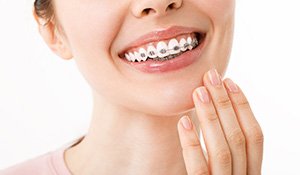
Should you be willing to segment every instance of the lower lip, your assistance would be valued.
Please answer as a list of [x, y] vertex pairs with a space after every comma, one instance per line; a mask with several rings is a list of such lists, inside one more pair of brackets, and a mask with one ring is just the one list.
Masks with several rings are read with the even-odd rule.
[[173, 71], [180, 69], [181, 69], [190, 65], [196, 61], [200, 56], [202, 52], [202, 50], [206, 42], [206, 38], [201, 42], [202, 43], [192, 50], [185, 52], [177, 57], [174, 58], [170, 60], [162, 61], [155, 61], [151, 59], [148, 60], [144, 62], [143, 61], [139, 62], [131, 62], [126, 59], [120, 59], [123, 61], [128, 64], [132, 67], [142, 72], [147, 73], [161, 73]]

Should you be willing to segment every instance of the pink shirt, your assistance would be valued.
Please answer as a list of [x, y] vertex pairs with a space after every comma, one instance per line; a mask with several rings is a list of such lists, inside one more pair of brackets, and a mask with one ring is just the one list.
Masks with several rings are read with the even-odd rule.
[[64, 153], [66, 149], [75, 145], [81, 141], [83, 137], [83, 136], [78, 139], [76, 139], [70, 143], [67, 144], [55, 150], [51, 151], [48, 152], [39, 156], [25, 161], [14, 165], [3, 170], [0, 170], [0, 175], [72, 175], [67, 166], [64, 159]]

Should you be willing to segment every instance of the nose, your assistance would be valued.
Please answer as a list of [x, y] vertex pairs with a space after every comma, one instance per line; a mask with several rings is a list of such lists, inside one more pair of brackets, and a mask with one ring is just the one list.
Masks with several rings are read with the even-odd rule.
[[176, 10], [178, 10], [182, 5], [182, 1], [184, 0], [133, 0], [132, 9], [132, 14], [138, 18], [145, 16], [151, 15], [160, 16], [166, 15], [169, 11]]

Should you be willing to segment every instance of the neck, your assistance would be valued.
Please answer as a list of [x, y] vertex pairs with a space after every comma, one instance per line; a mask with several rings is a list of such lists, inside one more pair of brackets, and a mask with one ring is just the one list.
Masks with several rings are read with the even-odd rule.
[[[177, 125], [178, 120], [183, 115], [170, 117], [158, 116], [152, 116], [141, 113], [131, 111], [122, 107], [113, 105], [102, 101], [95, 98], [91, 124], [88, 132], [82, 141], [75, 146], [68, 149], [65, 154], [66, 158], [66, 162], [73, 175], [82, 174], [88, 174], [92, 175], [101, 174], [141, 174], [146, 175], [150, 174], [161, 175], [166, 174], [173, 175], [186, 175], [186, 171], [182, 154], [182, 150], [178, 136]], [[185, 114], [192, 117], [195, 115], [193, 110]]]

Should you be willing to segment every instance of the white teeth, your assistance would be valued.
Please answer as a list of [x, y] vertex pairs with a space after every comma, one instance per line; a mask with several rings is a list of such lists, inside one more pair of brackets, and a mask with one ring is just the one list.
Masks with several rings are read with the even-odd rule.
[[139, 53], [138, 52], [134, 52], [135, 59], [139, 62], [141, 61], [141, 58]]
[[177, 40], [175, 39], [171, 39], [169, 42], [168, 46], [169, 54], [173, 54], [171, 55], [175, 54], [180, 53], [180, 46]]
[[187, 43], [189, 44], [188, 49], [191, 50], [192, 50], [193, 46], [192, 48], [192, 38], [190, 37], [187, 38]]
[[151, 46], [149, 46], [147, 50], [147, 55], [151, 58], [156, 58], [157, 56], [157, 49], [156, 51], [155, 47]]
[[[138, 62], [145, 61], [149, 58], [153, 59], [154, 60], [162, 60], [169, 59], [175, 57], [177, 57], [179, 54], [188, 50], [192, 50], [194, 48], [199, 44], [197, 39], [198, 38], [189, 36], [186, 38], [181, 38], [179, 42], [176, 38], [171, 39], [168, 43], [164, 41], [161, 41], [157, 43], [156, 47], [155, 48], [154, 44], [149, 44], [145, 49], [145, 45], [144, 47], [136, 48], [139, 50], [132, 50], [132, 52], [129, 52], [125, 53], [125, 58], [129, 61], [133, 62], [138, 61]], [[173, 57], [169, 55], [174, 55]], [[159, 58], [164, 58], [162, 59]]]
[[166, 43], [161, 41], [157, 44], [157, 53], [158, 57], [162, 58], [168, 56], [169, 55], [168, 52], [168, 47]]
[[179, 45], [180, 43], [180, 47], [181, 49], [179, 50], [183, 51], [186, 51], [187, 49], [187, 47], [185, 47], [185, 44], [187, 44], [187, 41], [183, 38], [181, 39]]
[[140, 48], [139, 51], [140, 56], [142, 61], [146, 61], [147, 57], [148, 57], [147, 52], [144, 48]]
[[130, 52], [129, 55], [132, 62], [136, 61], [135, 60], [135, 55], [134, 54]]
[[130, 57], [126, 52], [125, 56], [128, 61], [131, 61], [131, 58]]

